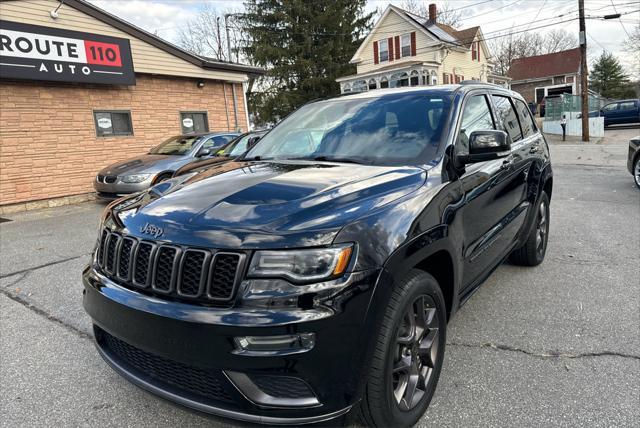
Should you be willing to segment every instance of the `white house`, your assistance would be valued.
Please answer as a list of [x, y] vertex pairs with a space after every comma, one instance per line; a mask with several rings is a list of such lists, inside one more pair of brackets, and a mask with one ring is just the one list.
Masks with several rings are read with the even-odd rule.
[[508, 86], [509, 78], [492, 74], [493, 68], [490, 51], [484, 40], [480, 27], [473, 27], [461, 30], [437, 22], [436, 4], [429, 4], [429, 18], [415, 15], [393, 5], [389, 5], [356, 52], [350, 62], [357, 65], [357, 74], [341, 77], [335, 80], [340, 84], [342, 93], [367, 91], [379, 88], [457, 83], [463, 80], [476, 80]]

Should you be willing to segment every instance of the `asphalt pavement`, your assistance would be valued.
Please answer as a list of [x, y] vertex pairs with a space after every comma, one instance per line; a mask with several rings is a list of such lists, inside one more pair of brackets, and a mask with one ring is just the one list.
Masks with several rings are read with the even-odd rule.
[[[449, 323], [445, 364], [436, 394], [420, 426], [638, 426], [640, 413], [640, 194], [625, 166], [626, 136], [596, 145], [554, 144], [552, 148], [555, 176], [549, 246], [546, 261], [536, 269], [503, 264]], [[0, 223], [0, 426], [237, 426], [234, 422], [216, 418], [207, 418], [174, 406], [143, 391], [119, 377], [102, 361], [93, 347], [90, 320], [81, 308], [81, 270], [87, 263], [97, 235], [98, 218], [105, 204], [88, 203], [7, 216], [13, 221]]]

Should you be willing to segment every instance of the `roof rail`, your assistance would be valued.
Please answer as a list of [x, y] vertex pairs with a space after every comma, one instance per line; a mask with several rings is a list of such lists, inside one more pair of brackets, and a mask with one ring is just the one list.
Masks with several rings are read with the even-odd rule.
[[458, 83], [461, 85], [481, 85], [498, 86], [500, 86], [492, 83], [485, 82], [478, 80], [465, 80]]

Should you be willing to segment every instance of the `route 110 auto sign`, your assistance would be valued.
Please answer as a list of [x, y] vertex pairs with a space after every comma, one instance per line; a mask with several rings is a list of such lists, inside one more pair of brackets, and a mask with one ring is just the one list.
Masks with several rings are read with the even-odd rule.
[[120, 38], [32, 25], [0, 20], [0, 78], [7, 79], [45, 80], [104, 84], [135, 85], [135, 80], [129, 40]]

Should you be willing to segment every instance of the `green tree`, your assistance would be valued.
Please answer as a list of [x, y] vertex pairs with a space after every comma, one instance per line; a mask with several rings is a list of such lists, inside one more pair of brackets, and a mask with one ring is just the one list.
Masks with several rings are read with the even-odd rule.
[[608, 52], [604, 51], [595, 62], [589, 75], [589, 83], [592, 90], [600, 93], [603, 97], [612, 98], [623, 98], [634, 95], [628, 84], [629, 82], [628, 75], [626, 75], [622, 66], [614, 55]]
[[268, 70], [266, 75], [253, 85], [253, 91], [248, 94], [248, 101], [256, 123], [260, 124], [275, 122], [303, 104], [313, 99], [339, 94], [339, 85], [335, 82], [336, 78], [355, 73], [355, 67], [348, 62], [371, 27], [372, 13], [364, 13], [365, 0], [248, 0], [245, 4], [246, 12], [242, 18], [248, 38], [243, 50], [253, 64], [264, 67]]

